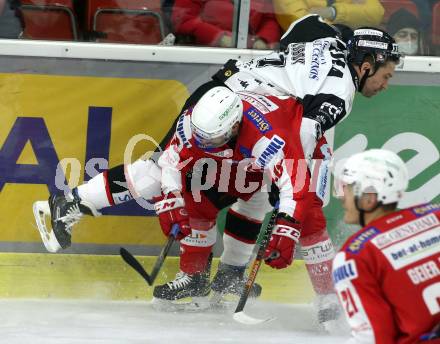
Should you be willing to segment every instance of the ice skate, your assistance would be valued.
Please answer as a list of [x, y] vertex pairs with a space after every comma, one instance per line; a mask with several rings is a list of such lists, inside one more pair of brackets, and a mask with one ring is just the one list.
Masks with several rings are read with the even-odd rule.
[[[79, 197], [69, 193], [68, 196], [51, 194], [48, 201], [38, 201], [33, 204], [33, 211], [40, 235], [45, 246], [48, 251], [54, 253], [71, 245], [71, 237], [72, 227], [85, 215], [90, 215], [97, 216], [102, 215], [90, 203], [80, 200]], [[50, 217], [51, 227], [51, 231], [48, 227], [46, 221]]]
[[196, 273], [191, 275], [181, 271], [176, 274], [175, 280], [155, 287], [153, 293], [153, 304], [156, 309], [164, 311], [196, 311], [205, 309], [209, 307], [209, 300], [208, 296], [210, 292], [209, 275], [206, 271], [201, 273]]
[[335, 335], [344, 334], [348, 333], [349, 329], [348, 325], [345, 320], [343, 316], [343, 311], [341, 307], [337, 295], [334, 293], [330, 293], [332, 294], [317, 295], [314, 301], [314, 306], [317, 311], [317, 315], [319, 324], [323, 327], [325, 331]]
[[[247, 279], [245, 272], [246, 266], [235, 266], [226, 264], [219, 262], [218, 270], [211, 284], [211, 290], [214, 292], [212, 296], [212, 302], [227, 302], [229, 295], [240, 297], [245, 283]], [[255, 298], [261, 296], [262, 287], [258, 284], [254, 282], [249, 297]]]
[[208, 296], [210, 292], [210, 276], [213, 254], [211, 253], [208, 259], [208, 262], [205, 271], [193, 274], [188, 274], [182, 271], [178, 272], [174, 280], [164, 284], [155, 287], [153, 291], [153, 299], [152, 301], [154, 308], [163, 311], [198, 311], [206, 309], [210, 307], [210, 301]]

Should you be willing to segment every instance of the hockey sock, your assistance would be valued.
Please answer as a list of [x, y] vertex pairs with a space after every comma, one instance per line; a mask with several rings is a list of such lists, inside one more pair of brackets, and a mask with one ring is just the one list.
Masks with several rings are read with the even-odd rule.
[[326, 230], [324, 230], [317, 233], [300, 238], [301, 249], [301, 253], [305, 263], [312, 285], [316, 294], [326, 294], [333, 293], [334, 291], [331, 272], [332, 270], [332, 262], [335, 255], [335, 250]]
[[241, 241], [225, 233], [223, 236], [223, 240], [224, 250], [220, 259], [222, 263], [235, 266], [244, 266], [248, 263], [252, 253], [255, 244], [253, 242], [252, 244]]
[[181, 240], [180, 245], [180, 270], [188, 274], [193, 274], [202, 272], [206, 269], [211, 251], [216, 241], [217, 229], [215, 225], [207, 229], [200, 228], [194, 229], [191, 223], [192, 231], [191, 236], [188, 236]]

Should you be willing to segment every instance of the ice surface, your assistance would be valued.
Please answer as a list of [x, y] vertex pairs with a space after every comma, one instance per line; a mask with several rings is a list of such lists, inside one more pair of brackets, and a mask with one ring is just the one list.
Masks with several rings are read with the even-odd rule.
[[190, 344], [231, 343], [268, 344], [272, 343], [309, 344], [326, 344], [343, 343], [347, 336], [331, 336], [319, 330], [312, 307], [308, 305], [291, 305], [260, 302], [246, 305], [246, 314], [262, 318], [275, 315], [276, 320], [256, 326], [239, 324], [232, 319], [233, 308], [221, 311], [209, 311], [194, 313], [156, 311], [150, 302], [95, 301], [31, 300], [1, 300], [0, 305], [0, 342], [7, 344], [95, 344], [99, 343], [112, 344], [186, 343]]

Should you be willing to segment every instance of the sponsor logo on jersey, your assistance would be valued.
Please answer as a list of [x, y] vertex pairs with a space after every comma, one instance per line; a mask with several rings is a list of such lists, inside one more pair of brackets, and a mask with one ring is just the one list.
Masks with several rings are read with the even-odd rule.
[[380, 232], [377, 228], [371, 227], [359, 234], [354, 238], [351, 241], [348, 245], [347, 250], [352, 253], [357, 253], [362, 249], [366, 242], [370, 241], [371, 239], [380, 233]]
[[386, 219], [386, 223], [389, 224], [390, 224], [399, 220], [403, 218], [403, 215], [401, 214], [398, 215], [388, 219], [387, 221]]
[[272, 128], [269, 122], [265, 119], [263, 114], [255, 108], [251, 107], [245, 112], [245, 116], [254, 124], [261, 133], [265, 133], [271, 130]]
[[[238, 93], [241, 99], [246, 101], [247, 102], [255, 108], [262, 114], [266, 114], [274, 111], [278, 109], [279, 108], [276, 104], [266, 97], [265, 96], [252, 93]], [[261, 84], [261, 80], [255, 79], [255, 83]]]
[[440, 251], [440, 227], [435, 228], [421, 233], [383, 249], [382, 252], [395, 270], [397, 270], [413, 263], [436, 254]]
[[427, 230], [434, 227], [440, 223], [435, 215], [431, 214], [417, 219], [400, 226], [394, 229], [378, 235], [373, 239], [371, 241], [375, 246], [381, 249], [394, 243], [405, 239], [416, 234]]
[[437, 204], [427, 204], [417, 207], [413, 208], [412, 211], [414, 214], [419, 216], [424, 215], [428, 213], [431, 213], [435, 211], [440, 210], [440, 204], [436, 203]]
[[329, 173], [329, 160], [322, 160], [321, 164], [319, 168], [318, 181], [318, 185], [316, 191], [317, 196], [322, 200], [324, 201], [326, 193], [328, 183]]
[[335, 269], [333, 271], [332, 275], [334, 284], [336, 284], [342, 281], [347, 280], [352, 280], [358, 277], [358, 274], [355, 262], [354, 260], [348, 260], [343, 265], [339, 266]]
[[407, 270], [407, 273], [412, 283], [416, 285], [434, 278], [440, 275], [440, 270], [438, 266], [435, 261], [432, 260], [416, 266], [413, 268]]
[[308, 246], [302, 246], [301, 250], [301, 254], [306, 264], [316, 264], [328, 261], [334, 258], [334, 250], [333, 245], [330, 239], [326, 240], [318, 243], [319, 244]]
[[186, 111], [185, 113], [181, 115], [178, 121], [177, 126], [177, 133], [180, 139], [180, 140], [186, 148], [189, 148], [193, 146], [190, 144], [188, 139], [185, 133], [184, 124]]
[[313, 45], [311, 59], [311, 64], [309, 73], [309, 77], [310, 79], [319, 80], [319, 69], [320, 65], [322, 65], [326, 64], [326, 60], [324, 54], [324, 50], [328, 48], [330, 45], [329, 41], [328, 41], [317, 40], [313, 42]]
[[263, 169], [266, 167], [266, 166], [276, 155], [284, 146], [285, 145], [285, 141], [283, 139], [276, 135], [274, 135], [272, 139], [270, 141], [268, 145], [258, 158], [255, 164], [259, 167]]
[[335, 121], [340, 115], [343, 111], [344, 110], [343, 106], [336, 106], [328, 102], [323, 102], [319, 110], [320, 113], [323, 113], [332, 117], [333, 121]]

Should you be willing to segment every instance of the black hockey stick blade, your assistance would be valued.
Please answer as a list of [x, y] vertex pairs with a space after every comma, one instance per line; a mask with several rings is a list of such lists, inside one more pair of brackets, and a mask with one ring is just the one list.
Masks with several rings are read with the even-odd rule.
[[120, 254], [124, 261], [143, 277], [143, 278], [147, 283], [147, 284], [151, 286], [152, 282], [150, 277], [142, 266], [140, 262], [128, 251], [125, 248], [121, 247], [120, 250]]
[[141, 275], [148, 285], [152, 286], [160, 270], [177, 235], [180, 229], [178, 225], [174, 224], [171, 232], [165, 245], [162, 249], [160, 254], [156, 261], [151, 274], [148, 274], [142, 266], [140, 262], [129, 252], [125, 249], [121, 247], [120, 250], [120, 254], [124, 261], [129, 265], [137, 272]]

